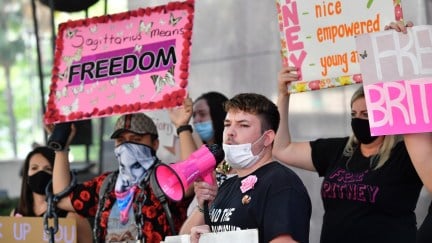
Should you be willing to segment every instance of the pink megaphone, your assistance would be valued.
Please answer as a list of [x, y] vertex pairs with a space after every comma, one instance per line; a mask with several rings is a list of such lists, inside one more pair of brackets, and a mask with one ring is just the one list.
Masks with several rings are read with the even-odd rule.
[[155, 169], [155, 176], [158, 184], [166, 196], [173, 200], [178, 201], [183, 199], [185, 192], [189, 185], [199, 178], [210, 184], [214, 184], [213, 177], [213, 171], [218, 163], [224, 159], [224, 152], [217, 143], [212, 145], [203, 145], [189, 156], [189, 158], [183, 161], [168, 165], [166, 164], [159, 164]]

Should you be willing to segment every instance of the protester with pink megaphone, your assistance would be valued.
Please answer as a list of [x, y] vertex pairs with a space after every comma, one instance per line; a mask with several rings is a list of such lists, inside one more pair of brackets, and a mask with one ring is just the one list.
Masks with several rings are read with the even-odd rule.
[[[219, 188], [203, 181], [195, 183], [195, 191], [198, 202], [198, 206], [188, 218], [182, 227], [180, 234], [191, 234], [191, 241], [196, 243], [199, 238], [199, 233], [205, 233], [207, 229], [215, 232], [230, 231], [246, 229], [258, 229], [259, 242], [270, 242], [276, 240], [282, 242], [309, 242], [309, 224], [311, 213], [311, 202], [305, 187], [299, 177], [290, 169], [273, 160], [272, 155], [272, 148], [274, 139], [279, 123], [280, 117], [276, 105], [264, 96], [252, 93], [238, 94], [224, 104], [227, 114], [224, 122], [223, 145], [226, 161], [235, 169], [237, 174], [223, 182]], [[209, 205], [209, 212], [203, 209], [207, 201]], [[210, 227], [201, 227], [206, 224]]]

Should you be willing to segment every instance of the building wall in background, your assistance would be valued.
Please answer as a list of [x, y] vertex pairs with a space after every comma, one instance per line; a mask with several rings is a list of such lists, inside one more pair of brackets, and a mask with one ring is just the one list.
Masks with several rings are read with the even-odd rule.
[[[265, 95], [276, 103], [277, 80], [277, 74], [281, 66], [279, 52], [280, 48], [275, 0], [196, 0], [189, 84], [188, 89], [192, 100], [207, 91], [219, 91], [230, 97], [241, 92], [255, 92]], [[290, 116], [291, 132], [294, 140], [311, 140], [319, 137], [344, 136], [350, 134], [349, 113], [350, 115], [349, 102], [351, 95], [358, 86], [352, 86], [297, 94], [292, 95]], [[314, 173], [294, 169], [300, 176], [306, 185], [312, 200], [313, 206], [310, 241], [312, 243], [319, 242], [319, 238], [323, 212], [320, 194], [321, 179]], [[0, 189], [7, 189], [9, 197], [15, 197], [19, 195], [20, 180], [18, 176], [19, 164], [0, 163]], [[416, 24], [427, 24], [426, 10], [431, 14], [432, 4], [430, 0], [405, 0], [403, 3], [405, 19], [411, 20]], [[418, 222], [421, 223], [426, 213], [426, 208], [432, 197], [423, 190], [420, 198], [417, 210]], [[169, 1], [153, 0], [149, 1], [135, 0], [129, 0], [129, 9], [165, 4]], [[112, 153], [112, 146], [106, 146], [106, 154]], [[111, 132], [110, 128], [106, 130], [107, 134]]]

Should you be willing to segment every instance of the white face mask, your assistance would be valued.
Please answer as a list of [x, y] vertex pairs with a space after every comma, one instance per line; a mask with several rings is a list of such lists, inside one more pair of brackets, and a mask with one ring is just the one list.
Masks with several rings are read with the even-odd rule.
[[262, 138], [264, 134], [259, 138], [252, 144], [251, 143], [234, 145], [224, 144], [223, 143], [223, 148], [225, 155], [225, 160], [230, 164], [232, 168], [237, 169], [241, 169], [248, 168], [255, 164], [260, 158], [261, 153], [263, 152], [265, 147], [256, 155], [253, 154], [252, 150], [252, 146], [256, 143]]

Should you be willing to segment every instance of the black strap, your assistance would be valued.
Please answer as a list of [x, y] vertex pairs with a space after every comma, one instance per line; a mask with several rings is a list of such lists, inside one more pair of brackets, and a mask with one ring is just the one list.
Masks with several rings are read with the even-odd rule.
[[103, 200], [102, 199], [107, 189], [109, 183], [111, 179], [111, 177], [119, 175], [118, 174], [118, 170], [115, 171], [107, 175], [104, 179], [100, 188], [99, 193], [99, 200]]
[[181, 132], [186, 131], [190, 131], [192, 133], [193, 131], [192, 126], [188, 124], [186, 125], [179, 126], [176, 130], [178, 136], [179, 135], [180, 135]]
[[203, 209], [204, 213], [203, 211], [204, 216], [205, 224], [209, 226], [210, 230], [211, 231], [212, 231], [211, 228], [211, 222], [210, 218], [208, 201], [204, 201]]
[[158, 184], [156, 180], [155, 171], [155, 169], [153, 169], [150, 176], [150, 184], [154, 194], [158, 198], [162, 205], [165, 211], [167, 220], [169, 224], [171, 231], [172, 235], [176, 235], [175, 225], [173, 219], [168, 203], [167, 199], [165, 195]]

